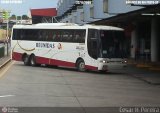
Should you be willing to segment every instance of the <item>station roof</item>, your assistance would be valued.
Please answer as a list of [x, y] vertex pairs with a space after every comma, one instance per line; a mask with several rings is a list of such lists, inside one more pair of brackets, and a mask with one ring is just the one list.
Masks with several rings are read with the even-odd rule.
[[[110, 25], [110, 23], [123, 23], [135, 21], [135, 20], [144, 21], [144, 19], [149, 20], [154, 17], [159, 17], [159, 15], [154, 15], [157, 14], [159, 14], [160, 10], [160, 4], [156, 5], [154, 5], [145, 7], [141, 9], [133, 11], [126, 13], [119, 14], [116, 16], [112, 16], [114, 17], [107, 18], [100, 20], [89, 23], [92, 24], [96, 24], [101, 25], [105, 24], [109, 25], [108, 24]], [[150, 14], [154, 14], [153, 16], [143, 16], [143, 13]]]
[[35, 16], [39, 16], [46, 17], [44, 16], [49, 17], [57, 16], [57, 12], [56, 8], [46, 8], [44, 9], [31, 9], [31, 13], [32, 17]]

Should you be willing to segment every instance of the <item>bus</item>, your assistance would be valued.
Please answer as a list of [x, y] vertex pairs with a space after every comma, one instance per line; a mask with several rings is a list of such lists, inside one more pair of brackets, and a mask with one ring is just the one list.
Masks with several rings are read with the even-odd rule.
[[124, 30], [121, 28], [111, 26], [91, 25], [80, 25], [68, 23], [40, 23], [42, 24], [28, 25], [14, 25], [12, 32], [11, 41], [12, 55], [12, 59], [18, 61], [23, 61], [25, 65], [35, 66], [43, 64], [47, 65], [67, 67], [72, 67], [77, 69], [80, 71], [90, 70], [101, 71], [105, 72], [111, 69], [115, 69], [124, 67], [127, 63], [126, 58], [126, 49], [124, 40], [125, 40], [124, 34]]

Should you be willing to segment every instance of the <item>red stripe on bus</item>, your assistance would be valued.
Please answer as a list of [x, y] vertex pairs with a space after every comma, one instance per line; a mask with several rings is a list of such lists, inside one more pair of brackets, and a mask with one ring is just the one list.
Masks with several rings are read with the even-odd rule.
[[93, 70], [97, 71], [98, 69], [98, 67], [90, 66], [91, 65], [86, 65], [85, 68], [89, 70]]
[[21, 53], [13, 52], [12, 55], [12, 59], [18, 61], [22, 61], [22, 54]]
[[41, 64], [45, 64], [49, 65], [49, 59], [47, 58], [41, 57], [37, 57], [36, 55], [36, 63]]
[[46, 58], [42, 57], [36, 57], [36, 62], [40, 64], [46, 64], [51, 65], [64, 66], [71, 67], [75, 67], [75, 63], [64, 61], [53, 59]]
[[50, 61], [51, 66], [52, 65], [64, 66], [71, 67], [75, 67], [75, 63], [64, 61], [52, 59]]
[[[75, 67], [75, 63], [64, 61], [53, 59], [52, 59], [41, 57], [36, 56], [36, 62], [39, 64], [56, 65], [59, 66], [71, 67]], [[22, 54], [21, 53], [13, 52], [12, 57], [12, 59], [18, 61], [22, 61]], [[89, 70], [98, 70], [98, 67], [90, 66], [91, 65], [86, 65], [85, 68]]]

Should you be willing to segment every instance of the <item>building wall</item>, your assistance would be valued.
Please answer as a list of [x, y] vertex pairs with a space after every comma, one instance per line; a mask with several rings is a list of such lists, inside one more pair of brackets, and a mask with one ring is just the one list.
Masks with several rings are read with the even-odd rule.
[[[92, 0], [92, 4], [83, 4], [81, 7], [81, 9], [78, 5], [76, 9], [75, 7], [69, 16], [65, 15], [65, 17], [63, 16], [65, 11], [66, 12], [68, 9], [72, 9], [75, 4], [77, 0], [59, 0], [58, 15], [61, 16], [62, 16], [61, 22], [72, 22], [80, 24], [88, 23], [93, 22], [97, 20], [100, 20], [109, 18], [115, 16], [119, 14], [126, 13], [138, 10], [144, 7], [136, 6], [138, 4], [132, 4], [134, 5], [128, 4], [126, 4], [126, 0], [107, 0], [109, 1], [103, 0]], [[158, 51], [160, 48], [160, 41], [158, 38], [160, 34], [159, 31], [159, 27], [156, 26], [159, 25], [160, 25], [158, 21], [156, 21], [160, 18], [156, 19], [153, 19], [152, 21], [151, 17], [147, 17], [147, 18], [141, 16], [141, 18], [136, 20], [132, 19], [129, 23], [125, 21], [126, 19], [122, 22], [120, 26], [123, 26], [124, 28], [130, 24], [136, 23], [138, 27], [135, 27], [132, 31], [130, 35], [130, 44], [131, 48], [129, 48], [130, 50], [130, 57], [132, 58], [139, 58], [140, 61], [142, 59], [147, 61], [149, 60], [153, 62], [155, 62], [160, 61], [160, 52]], [[83, 21], [82, 18], [82, 12], [84, 15]], [[136, 51], [139, 50], [138, 55], [138, 57]], [[142, 22], [144, 24], [138, 24]], [[104, 23], [106, 25], [105, 20]], [[149, 24], [145, 24], [145, 22], [147, 23]], [[149, 42], [151, 43], [148, 44], [148, 41]], [[150, 20], [146, 19], [149, 18]], [[160, 3], [160, 0], [158, 0], [159, 1]], [[142, 26], [147, 26], [145, 27]]]
[[99, 19], [103, 18], [107, 18], [108, 14], [103, 12], [103, 0], [93, 0], [94, 16], [94, 18]]
[[95, 19], [91, 17], [90, 12], [90, 8], [94, 5], [90, 4], [85, 4], [83, 5], [84, 15], [84, 21], [86, 22], [90, 22], [98, 20], [99, 19]]
[[[92, 4], [84, 3], [81, 7], [81, 11], [79, 8], [77, 0], [59, 0], [58, 5], [57, 3], [58, 16], [62, 16], [60, 20], [63, 22], [69, 21], [70, 23], [70, 20], [75, 20], [74, 18], [76, 17], [76, 21], [71, 21], [80, 24], [93, 22], [97, 20], [111, 17], [116, 15], [120, 13], [124, 13], [135, 10], [142, 8], [137, 6], [126, 5], [126, 0], [108, 0], [107, 1], [107, 5], [106, 2], [103, 2], [107, 0], [104, 0], [92, 0]], [[73, 17], [73, 19], [68, 20], [68, 16], [67, 17], [65, 12], [66, 12], [70, 10], [75, 6], [73, 5], [77, 5], [77, 8], [72, 10], [78, 13], [75, 13], [78, 15], [74, 15], [76, 14], [71, 12], [73, 11], [70, 11], [72, 16], [69, 15], [71, 17]], [[79, 12], [83, 12], [84, 14], [84, 20], [82, 21], [80, 20], [81, 16], [79, 13]], [[108, 12], [104, 11], [104, 7], [106, 7], [107, 11]], [[65, 18], [64, 16], [65, 13]], [[94, 15], [91, 15], [92, 14]]]
[[142, 7], [136, 6], [131, 6], [129, 3], [127, 6], [126, 1], [127, 0], [109, 0], [108, 3], [108, 13], [113, 14], [125, 13], [136, 10], [143, 8]]
[[85, 23], [83, 18], [82, 20], [81, 18], [81, 14], [83, 11], [83, 9], [77, 9], [77, 13], [76, 22], [77, 24], [81, 24]]

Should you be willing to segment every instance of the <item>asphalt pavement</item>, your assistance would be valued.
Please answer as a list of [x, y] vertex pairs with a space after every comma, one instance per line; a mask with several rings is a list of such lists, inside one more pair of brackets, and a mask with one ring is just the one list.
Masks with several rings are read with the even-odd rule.
[[[108, 72], [107, 74], [103, 74], [92, 72], [78, 72], [73, 69], [60, 68], [44, 67], [43, 66], [39, 67], [24, 66], [22, 62], [10, 62], [4, 69], [2, 67], [1, 71], [5, 70], [6, 67], [10, 67], [6, 72], [4, 76], [0, 80], [0, 104], [3, 108], [3, 113], [6, 109], [9, 110], [13, 110], [14, 112], [27, 113], [90, 113], [118, 113], [123, 112], [124, 108], [118, 106], [136, 106], [132, 109], [137, 113], [142, 107], [138, 107], [141, 106], [146, 107], [153, 106], [159, 106], [160, 103], [159, 98], [160, 92], [159, 88], [160, 88], [157, 84], [158, 72], [154, 72], [143, 68], [138, 68], [133, 65], [129, 65], [122, 70], [116, 70], [112, 72]], [[7, 63], [10, 59], [10, 57], [6, 57], [0, 60], [0, 62], [2, 65]], [[16, 106], [8, 108], [10, 107], [5, 108], [4, 106]], [[156, 81], [152, 76], [157, 76]], [[150, 79], [143, 80], [148, 77]], [[151, 81], [152, 79], [152, 84], [147, 80]], [[117, 108], [113, 107], [117, 105]], [[1, 113], [1, 107], [0, 108], [0, 113]], [[139, 78], [144, 76], [144, 78]], [[151, 111], [147, 113], [152, 113]]]
[[[160, 85], [160, 72], [159, 70], [155, 70], [153, 69], [158, 67], [156, 66], [157, 67], [152, 66], [152, 68], [145, 65], [138, 64], [134, 65], [136, 64], [130, 64], [122, 70], [119, 70], [120, 73], [127, 73], [127, 74], [137, 78], [146, 82], [150, 84], [156, 85]], [[0, 68], [1, 68], [6, 65], [10, 60], [11, 62], [11, 58], [10, 56], [6, 56], [0, 59]]]
[[131, 76], [136, 77], [136, 78], [146, 82], [153, 85], [160, 85], [160, 71], [158, 70], [159, 71], [155, 70], [150, 70], [149, 68], [145, 67], [138, 67], [135, 65], [129, 65], [125, 68], [127, 69], [122, 70], [118, 70], [121, 71], [119, 72], [126, 73]]

